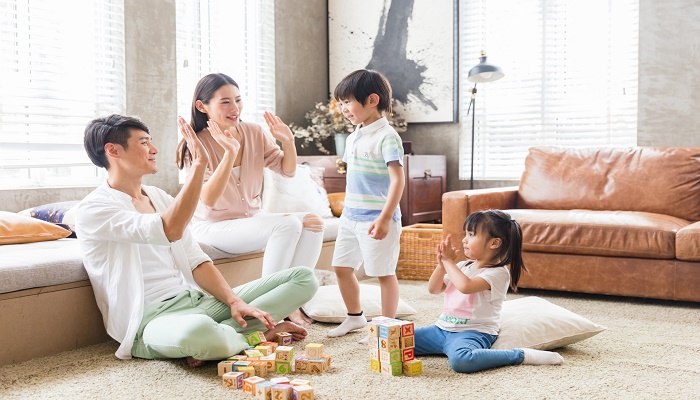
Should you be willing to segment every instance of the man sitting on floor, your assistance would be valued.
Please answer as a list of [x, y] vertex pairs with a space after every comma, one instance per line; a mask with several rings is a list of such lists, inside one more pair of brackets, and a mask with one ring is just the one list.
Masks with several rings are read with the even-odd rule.
[[291, 333], [296, 340], [303, 340], [308, 333], [305, 329], [290, 322], [274, 323], [286, 317], [313, 297], [319, 285], [311, 269], [304, 267], [294, 267], [232, 289], [212, 262], [193, 239], [187, 227], [196, 207], [202, 187], [208, 156], [201, 143], [189, 125], [180, 117], [178, 123], [192, 153], [194, 172], [175, 199], [157, 187], [142, 185], [143, 176], [157, 172], [156, 157], [158, 151], [152, 142], [148, 127], [137, 118], [113, 115], [93, 120], [86, 128], [84, 140], [85, 149], [94, 164], [107, 170], [108, 179], [79, 204], [77, 214], [77, 234], [84, 257], [84, 261], [107, 332], [121, 344], [115, 354], [120, 358], [186, 358], [190, 366], [200, 366], [207, 360], [224, 359], [241, 351], [248, 346], [245, 334], [263, 330], [267, 339], [282, 331]]

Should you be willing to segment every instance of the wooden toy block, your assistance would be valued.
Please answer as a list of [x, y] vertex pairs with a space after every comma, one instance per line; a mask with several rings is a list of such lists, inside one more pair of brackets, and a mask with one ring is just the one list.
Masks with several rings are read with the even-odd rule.
[[246, 335], [246, 339], [249, 345], [251, 346], [255, 346], [261, 343], [262, 342], [266, 341], [266, 339], [263, 332], [257, 331], [259, 332], [254, 332]]
[[422, 374], [422, 362], [421, 360], [413, 359], [415, 360], [408, 361], [403, 363], [403, 373], [408, 376], [416, 376]]
[[272, 354], [273, 353], [272, 348], [271, 346], [261, 344], [257, 346], [253, 349], [259, 351], [263, 356], [266, 355]]
[[403, 321], [400, 323], [401, 331], [401, 336], [403, 337], [410, 336], [414, 336], [414, 323], [412, 322], [407, 321]]
[[271, 387], [271, 400], [292, 400], [292, 386], [288, 384], [276, 384]]
[[222, 376], [226, 373], [228, 372], [232, 372], [233, 370], [234, 361], [225, 360], [227, 361], [222, 361], [218, 363], [218, 376]]
[[367, 330], [368, 336], [371, 340], [372, 337], [377, 338], [379, 334], [379, 328], [378, 323], [373, 320], [367, 323]]
[[291, 364], [292, 363], [278, 360], [275, 363], [275, 372], [278, 373], [284, 374], [291, 373]]
[[276, 384], [290, 384], [290, 380], [288, 378], [284, 377], [276, 377], [278, 378], [274, 378], [270, 379], [270, 381]]
[[389, 320], [391, 320], [393, 319], [388, 317], [382, 316], [378, 316], [371, 319], [373, 320], [370, 321], [378, 323]]
[[269, 355], [261, 357], [259, 361], [266, 363], [268, 372], [271, 372], [275, 370], [276, 354], [275, 355], [274, 353]]
[[321, 358], [325, 360], [326, 361], [326, 365], [325, 370], [326, 370], [330, 369], [331, 365], [331, 356], [327, 354], [322, 354]]
[[278, 361], [289, 362], [293, 360], [294, 358], [294, 354], [293, 352], [294, 348], [289, 346], [278, 346], [276, 353], [276, 360]]
[[256, 384], [255, 389], [255, 399], [266, 400], [271, 400], [271, 389], [276, 383], [269, 381], [264, 381]]
[[379, 339], [378, 337], [368, 336], [368, 345], [370, 349], [375, 348], [373, 349], [378, 349], [379, 347]]
[[290, 333], [284, 332], [280, 332], [282, 333], [277, 333], [275, 336], [275, 341], [281, 346], [290, 346], [292, 343], [292, 336]]
[[228, 357], [227, 361], [234, 361], [245, 360], [248, 358], [244, 355], [233, 355], [235, 356]]
[[293, 389], [293, 398], [297, 400], [314, 400], [314, 390], [311, 386], [307, 385], [302, 385], [298, 386], [293, 386], [292, 391]]
[[380, 336], [379, 341], [379, 350], [382, 351], [390, 351], [400, 349], [400, 339], [398, 338], [393, 339], [381, 338]]
[[379, 338], [396, 339], [401, 337], [401, 325], [397, 323], [393, 322], [389, 322], [387, 323], [383, 323], [379, 325]]
[[323, 354], [324, 346], [323, 344], [315, 343], [310, 343], [305, 346], [305, 352], [308, 358], [313, 359], [321, 358], [322, 354]]
[[247, 366], [245, 367], [239, 367], [237, 371], [237, 372], [241, 372], [245, 374], [245, 378], [248, 378], [255, 375], [255, 368], [251, 366]]
[[326, 363], [325, 359], [310, 359], [308, 362], [309, 366], [308, 371], [308, 373], [317, 374], [323, 373], [325, 371], [325, 367]]
[[250, 367], [251, 365], [255, 370], [255, 375], [259, 377], [265, 377], [268, 371], [267, 364], [265, 361], [255, 361], [251, 363]]
[[243, 387], [242, 389], [244, 393], [247, 393], [254, 397], [256, 390], [256, 384], [257, 384], [262, 382], [266, 380], [262, 378], [257, 376], [251, 376], [251, 377], [243, 379]]
[[300, 379], [296, 378], [298, 379], [294, 379], [289, 382], [292, 386], [300, 386], [304, 385], [311, 386], [311, 384], [309, 380], [304, 379]]
[[378, 359], [372, 358], [370, 360], [370, 370], [377, 372], [381, 372], [380, 363]]
[[395, 363], [381, 363], [380, 361], [381, 367], [381, 372], [383, 375], [396, 376], [402, 375], [403, 370], [403, 366], [401, 362]]
[[308, 372], [309, 368], [309, 359], [305, 356], [300, 356], [295, 359], [295, 371], [304, 373]]
[[404, 362], [410, 361], [414, 359], [414, 348], [407, 348], [401, 350], [401, 361]]
[[386, 351], [380, 351], [379, 354], [379, 359], [382, 364], [389, 363], [395, 363], [399, 362], [399, 364], [402, 360], [402, 354], [401, 350], [397, 349], [398, 350]]
[[279, 345], [277, 342], [271, 341], [264, 341], [266, 342], [262, 342], [260, 345], [270, 346], [271, 347], [272, 353], [274, 353]]
[[400, 347], [403, 348], [411, 348], [415, 347], [415, 336], [408, 336], [404, 337], [400, 337]]
[[254, 349], [250, 349], [252, 350], [245, 350], [245, 353], [248, 358], [248, 359], [253, 358], [258, 358], [263, 356], [264, 354], [260, 352], [261, 351]]
[[250, 366], [251, 362], [252, 361], [246, 360], [239, 360], [241, 361], [236, 361], [233, 365], [232, 371], [239, 371], [240, 368]]
[[241, 389], [243, 384], [243, 380], [246, 374], [239, 372], [226, 372], [222, 377], [222, 383], [223, 387], [231, 389]]
[[380, 353], [379, 349], [375, 348], [369, 348], [370, 358], [379, 359], [380, 357]]

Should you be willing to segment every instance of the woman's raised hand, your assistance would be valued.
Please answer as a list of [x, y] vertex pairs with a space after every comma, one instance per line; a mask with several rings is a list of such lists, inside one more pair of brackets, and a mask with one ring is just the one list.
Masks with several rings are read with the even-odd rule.
[[230, 152], [235, 156], [238, 152], [241, 146], [239, 141], [233, 136], [229, 130], [224, 130], [223, 133], [217, 123], [211, 120], [207, 120], [209, 131], [212, 137], [219, 145], [223, 147], [225, 151]]
[[182, 116], [178, 116], [178, 122], [179, 128], [187, 144], [187, 146], [192, 158], [192, 166], [201, 165], [207, 166], [205, 165], [209, 162], [208, 153], [192, 128], [185, 120]]
[[294, 142], [294, 136], [289, 127], [277, 116], [269, 112], [265, 112], [264, 117], [267, 124], [273, 137], [282, 143], [293, 144]]

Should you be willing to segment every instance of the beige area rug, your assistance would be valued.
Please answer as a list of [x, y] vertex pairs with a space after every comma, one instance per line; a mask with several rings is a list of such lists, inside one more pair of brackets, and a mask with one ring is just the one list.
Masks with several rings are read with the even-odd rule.
[[[509, 299], [531, 295], [539, 296], [608, 327], [608, 331], [558, 351], [566, 358], [563, 366], [511, 366], [468, 375], [455, 373], [449, 369], [445, 358], [423, 356], [424, 374], [417, 377], [387, 377], [370, 371], [367, 348], [356, 343], [362, 334], [356, 333], [340, 338], [326, 338], [325, 333], [335, 325], [313, 324], [308, 341], [322, 342], [333, 357], [333, 369], [321, 375], [293, 375], [310, 379], [319, 399], [568, 399], [691, 399], [700, 397], [700, 305], [696, 304], [538, 291], [523, 291]], [[112, 342], [0, 368], [0, 399], [136, 399], [250, 399], [244, 393], [222, 388], [214, 362], [197, 369], [190, 369], [181, 361], [117, 360], [113, 354], [118, 346]], [[419, 312], [412, 319], [419, 326], [433, 323], [440, 310], [442, 297], [428, 295], [424, 282], [401, 281], [401, 296]], [[303, 342], [295, 345], [297, 353], [303, 351]]]

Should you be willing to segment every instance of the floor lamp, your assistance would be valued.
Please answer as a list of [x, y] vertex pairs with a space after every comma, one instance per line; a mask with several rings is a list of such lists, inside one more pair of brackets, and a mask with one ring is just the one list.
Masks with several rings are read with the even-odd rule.
[[476, 89], [477, 83], [491, 82], [503, 78], [504, 74], [501, 68], [492, 64], [487, 62], [487, 57], [485, 51], [482, 50], [480, 56], [480, 63], [469, 70], [467, 80], [475, 83], [474, 87], [469, 90], [471, 94], [471, 99], [467, 114], [468, 114], [471, 109], [472, 115], [471, 150], [471, 164], [470, 189], [474, 189], [474, 157], [475, 135], [475, 107]]

